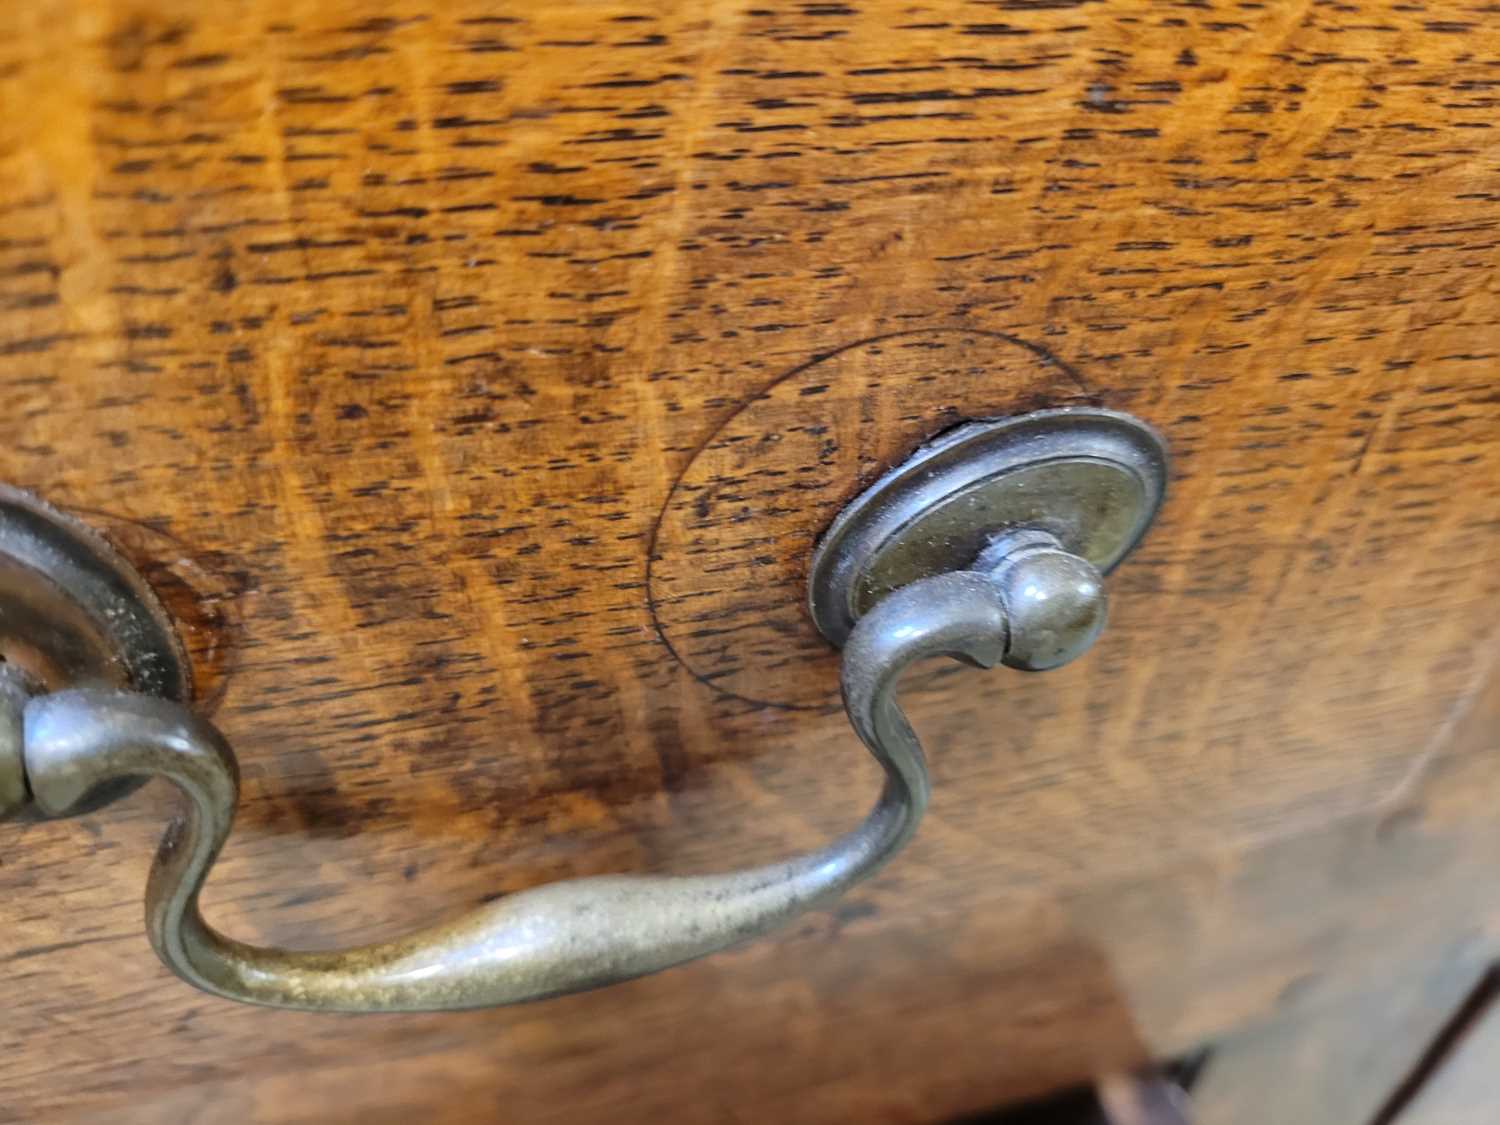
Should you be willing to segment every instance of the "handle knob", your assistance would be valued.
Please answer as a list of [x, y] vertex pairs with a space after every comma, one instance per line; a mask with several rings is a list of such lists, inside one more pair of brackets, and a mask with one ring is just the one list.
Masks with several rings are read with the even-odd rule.
[[[929, 778], [920, 745], [896, 699], [897, 681], [911, 664], [933, 655], [953, 655], [980, 667], [1052, 668], [1084, 652], [1102, 629], [1106, 601], [1098, 566], [1073, 548], [1082, 544], [1107, 566], [1128, 551], [1156, 508], [1164, 462], [1154, 435], [1130, 419], [1102, 411], [1053, 411], [969, 429], [933, 444], [868, 490], [836, 521], [813, 564], [813, 612], [822, 627], [843, 633], [842, 691], [851, 725], [886, 774], [880, 797], [862, 824], [819, 851], [791, 860], [718, 875], [597, 877], [562, 881], [512, 895], [402, 938], [326, 954], [251, 946], [218, 933], [200, 915], [200, 890], [231, 830], [238, 793], [238, 768], [232, 746], [213, 724], [165, 691], [141, 690], [140, 661], [92, 662], [88, 686], [57, 684], [40, 671], [28, 682], [37, 695], [0, 690], [0, 735], [20, 728], [19, 755], [0, 753], [0, 780], [16, 758], [31, 799], [47, 816], [88, 809], [97, 793], [121, 793], [140, 778], [165, 777], [187, 797], [187, 814], [169, 826], [147, 880], [146, 931], [161, 960], [187, 983], [227, 999], [285, 1008], [343, 1011], [408, 1011], [474, 1008], [544, 998], [625, 980], [694, 959], [768, 930], [871, 875], [910, 839], [928, 804]], [[133, 596], [134, 635], [95, 630], [99, 653], [148, 637], [158, 658], [165, 652], [159, 608], [126, 562], [77, 522], [11, 490], [0, 502], [0, 562], [16, 561], [5, 521], [16, 507], [53, 540], [64, 541], [75, 572], [113, 578], [113, 590]], [[1053, 471], [1085, 463], [1135, 477], [1148, 502], [1120, 515], [1122, 487], [1048, 501], [1048, 514], [1025, 524], [995, 522], [1006, 495], [1037, 488], [1035, 469], [1050, 463]], [[939, 550], [908, 550], [946, 511], [948, 533]], [[1100, 428], [1131, 435], [1134, 460], [1098, 441]], [[1046, 437], [1069, 432], [1094, 439], [1076, 456]], [[8, 586], [0, 564], [0, 613], [32, 586]], [[48, 573], [88, 619], [86, 592]], [[872, 573], [910, 578], [869, 597]], [[1106, 535], [1076, 509], [1118, 517]], [[31, 628], [28, 651], [45, 653], [48, 631]], [[1009, 448], [1013, 463], [996, 470], [995, 451]], [[912, 518], [888, 527], [883, 521], [906, 508]], [[1031, 456], [1014, 457], [1018, 437]], [[976, 482], [988, 502], [973, 504]]]
[[1090, 560], [1066, 551], [1051, 533], [1025, 528], [1000, 537], [982, 553], [975, 566], [999, 586], [1011, 619], [1011, 641], [1003, 662], [1010, 667], [1038, 671], [1057, 668], [1077, 658], [1090, 648], [1106, 624], [1107, 600], [1102, 575]]

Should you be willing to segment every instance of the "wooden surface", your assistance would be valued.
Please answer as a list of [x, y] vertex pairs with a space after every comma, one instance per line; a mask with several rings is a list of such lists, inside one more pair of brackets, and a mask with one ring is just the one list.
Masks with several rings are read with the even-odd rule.
[[1494, 669], [1500, 570], [1500, 209], [1500, 23], [1485, 3], [858, 2], [747, 5], [345, 0], [31, 0], [0, 8], [0, 475], [104, 526], [164, 590], [195, 652], [202, 698], [240, 750], [247, 785], [240, 825], [206, 899], [210, 918], [237, 937], [319, 946], [394, 933], [441, 910], [574, 873], [706, 870], [805, 850], [855, 820], [877, 783], [836, 709], [836, 663], [799, 609], [810, 543], [847, 497], [906, 450], [959, 419], [1083, 401], [1134, 411], [1163, 430], [1176, 457], [1170, 499], [1147, 543], [1112, 580], [1112, 625], [1088, 659], [1046, 677], [934, 667], [909, 694], [937, 774], [934, 812], [911, 850], [864, 890], [771, 939], [652, 980], [514, 1011], [376, 1019], [298, 1016], [227, 1007], [166, 979], [140, 931], [141, 880], [171, 797], [155, 790], [88, 820], [4, 829], [0, 1118], [130, 1121], [938, 1120], [1330, 1006], [1495, 931], [1493, 712], [1472, 710]]

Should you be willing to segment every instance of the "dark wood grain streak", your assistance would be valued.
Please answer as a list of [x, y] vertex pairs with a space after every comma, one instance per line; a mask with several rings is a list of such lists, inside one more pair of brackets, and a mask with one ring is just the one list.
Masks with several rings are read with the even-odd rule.
[[[1081, 399], [1139, 413], [1167, 434], [1175, 459], [1170, 501], [1146, 545], [1113, 580], [1113, 624], [1087, 661], [1044, 677], [924, 670], [911, 704], [937, 771], [934, 814], [911, 851], [864, 891], [769, 940], [654, 980], [518, 1011], [376, 1020], [323, 1019], [228, 1008], [166, 980], [141, 937], [140, 883], [170, 798], [154, 791], [90, 820], [4, 829], [0, 1118], [148, 1120], [932, 1120], [1112, 1071], [1356, 995], [1464, 935], [1492, 938], [1493, 770], [1454, 788], [1436, 771], [1460, 726], [1494, 671], [1500, 568], [1500, 132], [1500, 22], [1486, 0], [1162, 4], [1149, 0], [860, 0], [782, 5], [386, 0], [32, 0], [0, 6], [0, 476], [107, 526], [182, 614], [208, 705], [241, 751], [247, 784], [241, 822], [207, 898], [213, 921], [251, 939], [322, 946], [390, 934], [440, 911], [562, 876], [623, 870], [694, 871], [780, 856], [822, 841], [860, 814], [877, 780], [830, 703], [837, 665], [797, 614], [809, 535], [887, 459], [962, 417]], [[708, 675], [671, 655], [706, 620], [721, 633]], [[804, 432], [826, 426], [812, 489]], [[770, 620], [795, 659], [777, 666]]]

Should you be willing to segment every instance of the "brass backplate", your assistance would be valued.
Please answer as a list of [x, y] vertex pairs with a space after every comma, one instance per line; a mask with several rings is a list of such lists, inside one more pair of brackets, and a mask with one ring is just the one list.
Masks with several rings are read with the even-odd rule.
[[[114, 548], [86, 525], [26, 492], [0, 484], [0, 662], [8, 685], [33, 693], [86, 684], [114, 685], [183, 702], [191, 697], [190, 666], [170, 620], [144, 579]], [[19, 737], [0, 737], [0, 796], [0, 816], [14, 810], [16, 792], [25, 792]], [[98, 794], [92, 805], [104, 804], [132, 786]]]
[[1061, 408], [1012, 418], [967, 422], [938, 437], [865, 490], [841, 512], [817, 546], [810, 571], [809, 604], [814, 621], [829, 640], [841, 647], [860, 616], [889, 592], [921, 578], [969, 567], [988, 543], [1001, 533], [1019, 528], [1038, 528], [1054, 534], [1066, 550], [1083, 556], [1105, 573], [1135, 547], [1163, 500], [1167, 474], [1166, 446], [1151, 427], [1127, 414], [1096, 408]]

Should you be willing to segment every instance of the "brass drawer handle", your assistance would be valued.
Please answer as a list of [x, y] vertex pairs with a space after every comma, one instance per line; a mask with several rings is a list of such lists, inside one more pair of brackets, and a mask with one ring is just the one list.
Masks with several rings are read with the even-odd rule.
[[[20, 739], [0, 737], [0, 794], [7, 779], [5, 747], [19, 742], [21, 772], [33, 803], [48, 816], [87, 808], [100, 790], [119, 791], [133, 778], [165, 776], [187, 796], [187, 813], [167, 829], [145, 892], [147, 933], [162, 962], [187, 982], [224, 998], [277, 1007], [341, 1011], [406, 1011], [478, 1008], [560, 995], [656, 972], [764, 932], [872, 874], [910, 838], [927, 805], [929, 780], [921, 748], [895, 698], [896, 681], [912, 663], [933, 655], [954, 655], [979, 666], [1053, 667], [1085, 651], [1103, 625], [1105, 598], [1097, 562], [1107, 568], [1135, 544], [1160, 499], [1164, 461], [1155, 437], [1133, 420], [1101, 411], [1053, 411], [960, 431], [930, 446], [870, 489], [835, 523], [814, 561], [812, 610], [821, 628], [843, 643], [842, 688], [851, 725], [885, 772], [885, 787], [861, 825], [821, 850], [792, 860], [718, 875], [596, 877], [562, 881], [512, 895], [395, 940], [325, 954], [255, 947], [221, 935], [205, 922], [197, 905], [202, 886], [230, 831], [238, 793], [235, 753], [214, 725], [179, 701], [123, 686], [65, 686], [30, 696], [0, 691], [0, 736], [21, 724]], [[1035, 504], [1038, 464], [1116, 472], [1144, 501], [1124, 505], [1091, 491], [1021, 524], [992, 522], [1008, 503]], [[108, 570], [137, 593], [142, 585], [114, 554], [70, 520], [16, 494], [0, 510], [0, 557], [5, 555], [7, 513], [17, 506], [72, 533], [75, 566]], [[947, 505], [947, 548], [891, 558], [914, 528], [942, 515]], [[1120, 448], [1075, 450], [1062, 439], [1092, 425], [1128, 436]], [[1078, 512], [1119, 516], [1106, 534]], [[967, 531], [953, 523], [959, 510], [981, 513]], [[954, 551], [966, 556], [961, 569], [947, 569]]]

